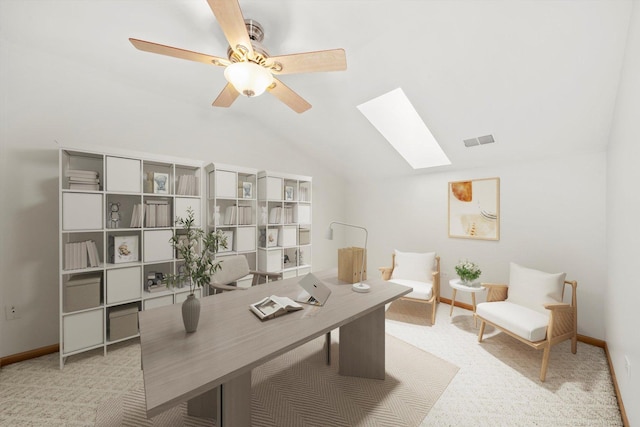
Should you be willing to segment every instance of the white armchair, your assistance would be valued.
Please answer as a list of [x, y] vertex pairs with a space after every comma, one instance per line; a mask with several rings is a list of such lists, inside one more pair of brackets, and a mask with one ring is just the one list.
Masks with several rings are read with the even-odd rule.
[[440, 300], [440, 258], [434, 252], [424, 253], [401, 252], [396, 249], [392, 255], [392, 267], [379, 267], [383, 280], [407, 286], [413, 288], [412, 292], [402, 297], [401, 299], [424, 303], [431, 305], [431, 324], [435, 324], [436, 305]]
[[[572, 341], [571, 350], [574, 355], [577, 350], [577, 302], [576, 295], [577, 281], [565, 281], [565, 273], [550, 274], [511, 263], [509, 285], [482, 283], [488, 289], [487, 302], [477, 304], [476, 315], [481, 321], [478, 339], [482, 343], [484, 330], [487, 323], [528, 345], [536, 349], [544, 350], [539, 380], [545, 381], [551, 346], [568, 339]], [[571, 286], [570, 303], [563, 303], [566, 286]]]

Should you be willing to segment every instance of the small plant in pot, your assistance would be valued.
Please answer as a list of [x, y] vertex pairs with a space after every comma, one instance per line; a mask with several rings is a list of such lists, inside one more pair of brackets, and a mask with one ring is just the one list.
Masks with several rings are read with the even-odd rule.
[[227, 238], [220, 230], [208, 233], [194, 225], [194, 211], [189, 207], [186, 218], [176, 218], [176, 224], [182, 227], [182, 231], [176, 231], [170, 242], [177, 252], [177, 256], [184, 261], [180, 273], [167, 275], [166, 280], [169, 285], [173, 286], [185, 282], [189, 284], [189, 295], [182, 305], [182, 314], [186, 332], [196, 332], [200, 313], [200, 301], [196, 298], [194, 293], [195, 289], [209, 284], [211, 275], [222, 268], [220, 261], [215, 261], [215, 254], [222, 248], [227, 249]]
[[472, 262], [466, 260], [458, 263], [455, 267], [456, 274], [460, 277], [464, 285], [469, 286], [473, 286], [473, 282], [479, 278], [482, 273], [478, 265]]

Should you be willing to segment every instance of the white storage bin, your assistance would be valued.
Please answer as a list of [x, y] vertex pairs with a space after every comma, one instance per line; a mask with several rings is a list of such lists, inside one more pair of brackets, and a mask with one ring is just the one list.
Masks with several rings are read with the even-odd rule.
[[297, 227], [293, 226], [284, 226], [280, 231], [278, 238], [278, 246], [285, 247], [296, 246], [296, 241]]
[[300, 224], [311, 224], [311, 207], [308, 205], [296, 205], [294, 208], [293, 222]]
[[103, 196], [100, 194], [78, 193], [63, 193], [62, 198], [63, 207], [62, 220], [62, 224], [63, 230], [89, 230], [102, 229], [104, 224], [103, 215]]
[[63, 316], [63, 353], [69, 353], [78, 350], [94, 346], [103, 344], [104, 340], [103, 333], [103, 309]]
[[173, 259], [173, 247], [170, 242], [170, 240], [173, 234], [171, 230], [150, 230], [148, 231], [144, 231], [144, 262], [148, 262], [169, 260]]
[[259, 249], [260, 252], [258, 269], [262, 271], [273, 272], [277, 272], [281, 270], [282, 266], [282, 250], [271, 250]]
[[165, 295], [160, 297], [155, 298], [151, 298], [144, 300], [144, 310], [148, 310], [154, 308], [173, 304], [173, 295]]
[[256, 227], [239, 227], [237, 230], [236, 247], [237, 252], [247, 251], [252, 251], [256, 249]]
[[194, 198], [183, 198], [177, 197], [175, 200], [175, 210], [174, 221], [179, 217], [186, 220], [188, 214], [187, 213], [188, 208], [191, 208], [193, 210], [194, 220], [194, 226], [199, 227], [201, 226], [201, 203], [200, 199]]
[[141, 294], [141, 267], [137, 266], [136, 267], [106, 270], [106, 291], [107, 303], [111, 304], [140, 298]]
[[141, 160], [106, 156], [106, 191], [117, 192], [124, 192], [141, 193]]
[[228, 171], [220, 170], [215, 170], [215, 182], [216, 194], [217, 198], [236, 198], [237, 190], [237, 184], [236, 173]]

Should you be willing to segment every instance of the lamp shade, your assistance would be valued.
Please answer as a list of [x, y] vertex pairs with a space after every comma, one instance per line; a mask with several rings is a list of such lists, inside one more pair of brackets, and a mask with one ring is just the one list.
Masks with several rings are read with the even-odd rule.
[[273, 82], [273, 76], [268, 70], [261, 66], [252, 62], [236, 62], [226, 67], [224, 74], [227, 81], [233, 85], [238, 92], [248, 97], [257, 96], [261, 95]]

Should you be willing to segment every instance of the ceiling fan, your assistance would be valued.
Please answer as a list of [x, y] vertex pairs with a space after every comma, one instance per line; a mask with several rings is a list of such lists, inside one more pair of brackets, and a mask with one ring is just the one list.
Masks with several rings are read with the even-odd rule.
[[277, 56], [270, 56], [262, 44], [264, 33], [262, 26], [254, 20], [244, 19], [238, 0], [207, 0], [229, 44], [227, 59], [132, 38], [128, 39], [137, 49], [145, 51], [222, 67], [225, 67], [224, 75], [228, 83], [211, 105], [219, 107], [229, 107], [240, 94], [250, 97], [260, 95], [266, 90], [295, 111], [301, 113], [312, 107], [309, 103], [275, 77], [280, 75], [311, 72], [346, 70], [346, 55], [344, 49], [335, 49]]

